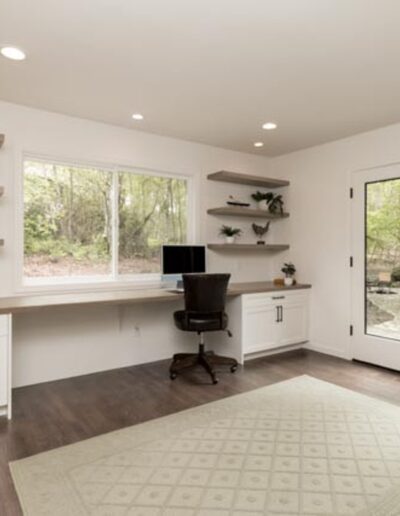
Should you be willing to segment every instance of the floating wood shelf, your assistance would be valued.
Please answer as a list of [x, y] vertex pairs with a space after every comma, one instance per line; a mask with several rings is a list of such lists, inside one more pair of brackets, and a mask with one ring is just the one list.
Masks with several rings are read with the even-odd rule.
[[267, 210], [257, 209], [235, 206], [229, 206], [225, 207], [207, 209], [207, 213], [212, 215], [235, 216], [241, 216], [254, 218], [271, 219], [280, 219], [289, 217], [289, 213], [279, 214], [281, 213], [271, 213]]
[[260, 176], [244, 174], [226, 171], [218, 171], [207, 176], [209, 180], [232, 183], [255, 186], [267, 188], [278, 188], [287, 186], [290, 184], [289, 181], [270, 178], [267, 178]]
[[276, 252], [283, 251], [289, 249], [289, 245], [283, 244], [266, 244], [262, 245], [254, 244], [222, 244], [208, 244], [207, 247], [212, 250], [219, 251], [246, 251], [269, 252]]
[[3, 144], [5, 139], [5, 135], [4, 134], [0, 134], [0, 148], [1, 148]]

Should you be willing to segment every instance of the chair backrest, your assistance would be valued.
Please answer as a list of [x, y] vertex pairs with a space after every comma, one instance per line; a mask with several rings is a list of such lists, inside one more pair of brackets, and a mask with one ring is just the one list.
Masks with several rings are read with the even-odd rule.
[[210, 312], [223, 312], [225, 307], [226, 296], [228, 284], [230, 278], [230, 274], [214, 273], [216, 274], [183, 274], [183, 281], [185, 297], [185, 310], [191, 312], [199, 312], [203, 313]]

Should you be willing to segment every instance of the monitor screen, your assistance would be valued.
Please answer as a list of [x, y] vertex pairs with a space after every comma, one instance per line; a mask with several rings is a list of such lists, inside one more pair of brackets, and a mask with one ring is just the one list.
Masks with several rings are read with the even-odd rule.
[[205, 246], [175, 245], [164, 245], [162, 249], [162, 271], [163, 275], [177, 275], [185, 273], [204, 273], [206, 270], [205, 255]]

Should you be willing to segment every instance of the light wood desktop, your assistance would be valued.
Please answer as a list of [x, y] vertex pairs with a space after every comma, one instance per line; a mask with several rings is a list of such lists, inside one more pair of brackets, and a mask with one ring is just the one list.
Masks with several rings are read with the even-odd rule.
[[[152, 303], [157, 302], [172, 301], [183, 298], [183, 294], [160, 288], [148, 288], [146, 289], [135, 289], [89, 292], [80, 292], [60, 294], [48, 294], [44, 295], [34, 294], [4, 298], [0, 298], [0, 314], [13, 314], [25, 312], [35, 309], [48, 309], [54, 307], [65, 307], [79, 305], [98, 305], [105, 304], [112, 305]], [[298, 284], [291, 286], [277, 286], [270, 282], [244, 282], [242, 283], [232, 283], [228, 290], [228, 297], [260, 292], [275, 292], [310, 288], [312, 285], [304, 284]]]

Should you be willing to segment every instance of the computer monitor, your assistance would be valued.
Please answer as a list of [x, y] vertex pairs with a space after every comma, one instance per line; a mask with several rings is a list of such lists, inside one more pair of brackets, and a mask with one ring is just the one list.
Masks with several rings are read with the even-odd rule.
[[163, 245], [161, 254], [162, 264], [162, 279], [165, 281], [176, 281], [178, 288], [182, 286], [182, 273], [202, 273], [206, 272], [206, 265], [205, 246], [199, 245]]

